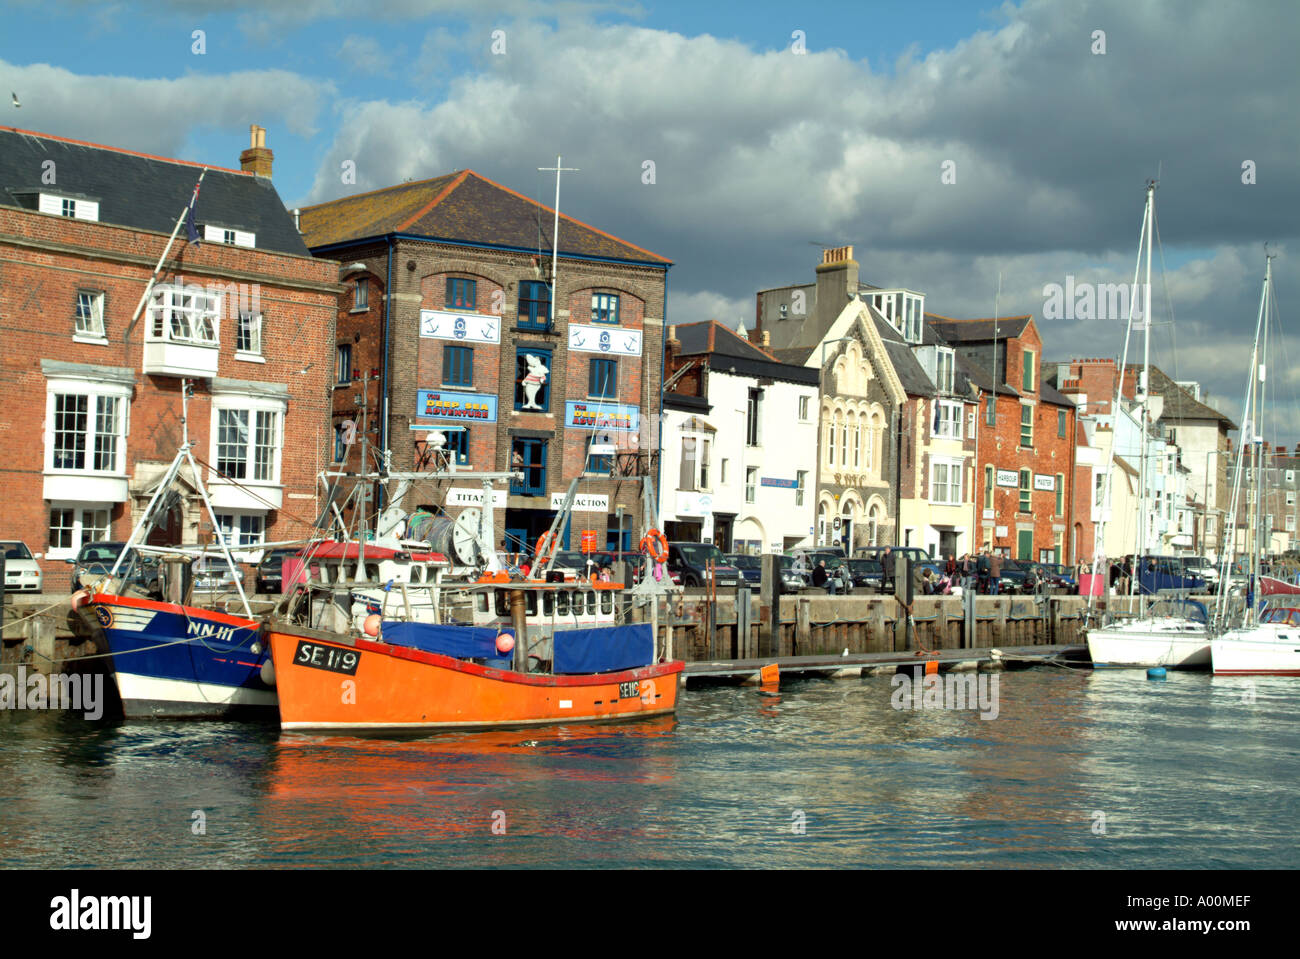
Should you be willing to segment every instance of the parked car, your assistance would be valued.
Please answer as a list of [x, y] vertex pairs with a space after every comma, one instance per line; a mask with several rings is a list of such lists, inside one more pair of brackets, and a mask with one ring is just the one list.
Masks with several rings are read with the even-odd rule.
[[193, 592], [198, 593], [223, 594], [224, 593], [237, 594], [236, 582], [243, 582], [243, 570], [237, 565], [233, 566], [222, 556], [202, 556], [193, 563]]
[[[84, 544], [75, 558], [67, 561], [73, 565], [71, 581], [73, 591], [88, 587], [111, 572], [127, 543], [117, 541], [101, 541]], [[151, 594], [159, 593], [159, 578], [160, 562], [156, 556], [141, 554], [133, 550], [134, 556], [124, 557], [120, 573], [131, 569], [127, 582]]]
[[780, 559], [782, 582], [782, 588], [786, 591], [795, 591], [809, 586], [811, 582], [809, 573], [796, 570], [796, 557], [789, 555], [782, 555]]
[[847, 561], [853, 587], [879, 591], [882, 587], [883, 579], [883, 566], [880, 560], [874, 559], [855, 558]]
[[1170, 590], [1188, 590], [1203, 592], [1206, 588], [1206, 580], [1191, 574], [1185, 569], [1183, 559], [1176, 557], [1146, 557], [1142, 560], [1139, 574], [1140, 591], [1147, 594]]
[[282, 572], [284, 558], [297, 556], [301, 550], [297, 548], [279, 548], [265, 551], [261, 560], [256, 568], [255, 577], [255, 593], [279, 593], [282, 589]]
[[1001, 562], [1001, 570], [998, 587], [999, 593], [1004, 593], [1026, 592], [1025, 587], [1030, 564], [1026, 562], [1008, 558], [1004, 558]]
[[1048, 589], [1054, 591], [1063, 591], [1069, 593], [1077, 592], [1078, 584], [1074, 568], [1062, 564], [1046, 563], [1041, 563], [1036, 565]]
[[725, 561], [739, 570], [742, 577], [752, 590], [758, 590], [761, 586], [762, 571], [761, 558], [757, 556], [745, 554], [724, 554]]
[[20, 541], [0, 541], [0, 548], [5, 558], [5, 578], [4, 587], [5, 591], [41, 592], [42, 577], [41, 570], [25, 543]]
[[716, 545], [710, 543], [670, 542], [667, 566], [670, 572], [680, 575], [682, 585], [689, 587], [707, 585], [709, 581], [709, 564], [713, 564], [713, 584], [718, 588], [734, 588], [741, 581], [741, 573], [737, 568], [726, 563], [724, 555]]

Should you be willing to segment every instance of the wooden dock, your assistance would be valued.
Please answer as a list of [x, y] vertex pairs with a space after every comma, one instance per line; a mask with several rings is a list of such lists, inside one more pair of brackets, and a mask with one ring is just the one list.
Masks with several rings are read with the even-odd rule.
[[1089, 664], [1087, 647], [1080, 645], [1035, 645], [1027, 646], [933, 650], [929, 652], [911, 650], [896, 652], [854, 653], [835, 655], [817, 655], [688, 662], [682, 675], [683, 683], [689, 685], [724, 684], [762, 685], [762, 671], [775, 664], [781, 677], [853, 678], [868, 675], [890, 675], [901, 669], [925, 669], [928, 663], [936, 664], [929, 669], [941, 672], [984, 671], [1025, 668], [1052, 663], [1080, 667]]

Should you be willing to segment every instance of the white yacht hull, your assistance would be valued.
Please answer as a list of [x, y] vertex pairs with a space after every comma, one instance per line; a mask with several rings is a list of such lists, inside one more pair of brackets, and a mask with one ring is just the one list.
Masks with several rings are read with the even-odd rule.
[[1192, 669], [1209, 667], [1211, 662], [1210, 644], [1205, 626], [1180, 619], [1169, 618], [1142, 621], [1090, 630], [1086, 636], [1091, 660], [1096, 667], [1148, 668], [1157, 666]]
[[1295, 626], [1263, 624], [1251, 629], [1230, 631], [1211, 643], [1212, 668], [1215, 675], [1271, 675], [1300, 676], [1300, 629]]

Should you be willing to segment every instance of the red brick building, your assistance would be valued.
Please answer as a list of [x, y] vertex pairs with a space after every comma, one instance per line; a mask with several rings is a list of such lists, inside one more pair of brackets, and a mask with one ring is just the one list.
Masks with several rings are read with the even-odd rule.
[[[334, 422], [340, 433], [361, 419], [364, 392], [357, 377], [375, 369], [379, 380], [369, 387], [369, 442], [390, 452], [393, 469], [433, 470], [428, 435], [442, 433], [458, 467], [478, 471], [521, 469], [526, 477], [497, 495], [511, 549], [532, 548], [573, 478], [582, 477], [574, 524], [598, 531], [601, 546], [614, 544], [618, 513], [622, 512], [625, 550], [639, 525], [641, 476], [657, 469], [658, 421], [668, 260], [564, 215], [560, 217], [557, 296], [551, 285], [553, 211], [470, 170], [348, 197], [301, 210], [301, 227], [313, 253], [341, 261], [345, 292], [339, 305]], [[414, 503], [455, 512], [482, 499], [479, 482], [442, 480], [419, 484]], [[358, 454], [340, 434], [334, 455], [353, 466]]]
[[[3, 319], [4, 360], [0, 375], [6, 506], [0, 538], [24, 540], [41, 562], [47, 591], [67, 586], [70, 560], [84, 542], [125, 539], [181, 442], [181, 379], [194, 381], [187, 426], [195, 457], [205, 469], [217, 519], [251, 561], [258, 543], [302, 537], [317, 513], [315, 473], [328, 463], [328, 394], [338, 288], [338, 265], [311, 257], [269, 179], [271, 156], [255, 129], [253, 146], [241, 156], [242, 170], [208, 167], [194, 214], [200, 243], [189, 243], [183, 226], [142, 314], [131, 324], [146, 284], [200, 178], [200, 165], [10, 128], [0, 128], [0, 315]], [[212, 529], [196, 495], [180, 497], [152, 541], [191, 544]]]
[[991, 319], [958, 320], [927, 313], [927, 321], [958, 353], [959, 365], [975, 386], [979, 404], [975, 455], [980, 494], [977, 506], [980, 515], [982, 549], [991, 547], [1019, 560], [1074, 563], [1070, 531], [1074, 524], [1076, 411], [1073, 403], [1042, 378], [1042, 343], [1032, 316]]

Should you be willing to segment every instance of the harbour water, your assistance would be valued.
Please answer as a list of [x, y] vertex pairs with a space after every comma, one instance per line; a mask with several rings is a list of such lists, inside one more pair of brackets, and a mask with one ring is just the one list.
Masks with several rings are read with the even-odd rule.
[[1001, 674], [997, 719], [983, 720], [975, 710], [896, 709], [890, 677], [789, 683], [775, 696], [750, 688], [685, 689], [676, 719], [629, 724], [389, 738], [279, 733], [274, 727], [219, 723], [88, 723], [75, 715], [0, 713], [0, 865], [10, 868], [460, 867], [651, 868], [889, 867], [1294, 868], [1300, 864], [1293, 824], [1299, 810], [1300, 736], [1294, 716], [1295, 680], [1263, 678], [1251, 681], [1179, 673], [1153, 683], [1140, 671], [1099, 672], [1039, 669]]

